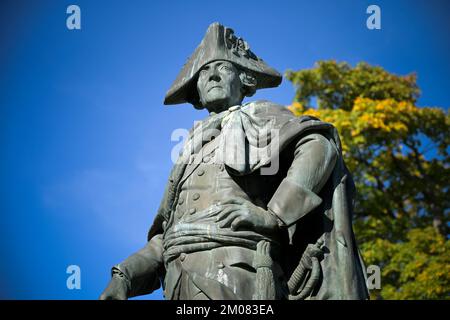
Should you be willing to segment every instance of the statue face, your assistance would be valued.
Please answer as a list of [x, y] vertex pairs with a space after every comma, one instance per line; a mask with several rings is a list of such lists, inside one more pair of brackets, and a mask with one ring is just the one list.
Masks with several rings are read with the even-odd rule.
[[214, 61], [204, 66], [200, 71], [197, 83], [197, 88], [202, 106], [208, 109], [209, 111], [220, 112], [227, 109], [232, 106], [240, 104], [243, 98], [242, 91], [242, 84], [239, 75], [239, 70], [231, 63], [227, 61]]

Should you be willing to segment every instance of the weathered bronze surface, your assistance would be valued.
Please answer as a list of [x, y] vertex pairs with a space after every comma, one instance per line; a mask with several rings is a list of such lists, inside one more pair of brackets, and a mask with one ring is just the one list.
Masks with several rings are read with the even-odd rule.
[[340, 140], [333, 125], [308, 116], [296, 117], [284, 107], [267, 101], [258, 101], [242, 104], [244, 96], [252, 96], [257, 89], [275, 87], [281, 83], [282, 76], [253, 53], [246, 41], [235, 36], [233, 30], [214, 22], [209, 28], [203, 40], [181, 71], [165, 97], [165, 104], [191, 103], [198, 109], [207, 108], [209, 116], [192, 128], [179, 158], [172, 170], [158, 213], [150, 229], [147, 246], [112, 268], [112, 281], [99, 298], [104, 299], [123, 299], [149, 293], [163, 285], [165, 299], [368, 299], [364, 267], [356, 246], [351, 221], [354, 190], [354, 184], [342, 158]]

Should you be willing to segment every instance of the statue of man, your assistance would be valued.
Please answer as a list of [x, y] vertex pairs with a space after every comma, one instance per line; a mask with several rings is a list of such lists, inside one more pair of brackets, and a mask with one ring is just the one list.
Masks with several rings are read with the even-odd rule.
[[112, 281], [102, 294], [100, 299], [122, 299], [150, 293], [163, 285], [165, 299], [368, 299], [363, 263], [358, 253], [351, 224], [353, 181], [342, 159], [340, 142], [336, 131], [332, 125], [308, 116], [296, 117], [284, 107], [267, 101], [258, 101], [242, 104], [244, 97], [253, 95], [257, 89], [275, 87], [281, 83], [282, 76], [254, 54], [244, 40], [235, 36], [232, 30], [214, 22], [209, 28], [203, 40], [185, 65], [165, 97], [165, 104], [191, 103], [197, 109], [207, 108], [209, 116], [192, 128], [179, 158], [173, 168], [160, 207], [149, 232], [147, 246], [112, 268]]

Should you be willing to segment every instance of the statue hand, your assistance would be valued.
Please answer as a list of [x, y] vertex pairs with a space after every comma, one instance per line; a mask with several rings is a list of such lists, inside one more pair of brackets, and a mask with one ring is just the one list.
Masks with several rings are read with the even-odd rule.
[[122, 276], [118, 274], [113, 274], [108, 286], [104, 291], [99, 298], [99, 300], [126, 300], [128, 297], [128, 291], [129, 291], [127, 283], [125, 278]]
[[216, 220], [221, 228], [226, 228], [231, 226], [232, 231], [241, 228], [248, 229], [252, 229], [259, 232], [274, 232], [278, 227], [278, 222], [276, 217], [272, 214], [248, 201], [241, 199], [234, 199], [225, 201], [218, 204], [224, 207], [219, 213]]

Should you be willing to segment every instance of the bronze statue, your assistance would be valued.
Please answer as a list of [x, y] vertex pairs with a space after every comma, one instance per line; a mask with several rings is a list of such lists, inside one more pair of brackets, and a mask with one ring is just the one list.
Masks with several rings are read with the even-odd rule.
[[198, 109], [207, 108], [209, 116], [194, 126], [172, 171], [159, 209], [148, 234], [148, 242], [145, 247], [112, 269], [112, 281], [99, 298], [104, 299], [122, 299], [150, 293], [163, 285], [165, 299], [368, 299], [364, 267], [356, 246], [351, 222], [354, 188], [353, 180], [342, 159], [340, 142], [336, 129], [330, 124], [309, 116], [296, 117], [285, 107], [266, 101], [258, 101], [242, 104], [243, 98], [254, 94], [257, 89], [275, 87], [281, 83], [282, 76], [253, 53], [246, 41], [235, 36], [231, 29], [214, 22], [209, 28], [203, 40], [185, 65], [165, 97], [164, 104], [178, 104], [188, 102]]

